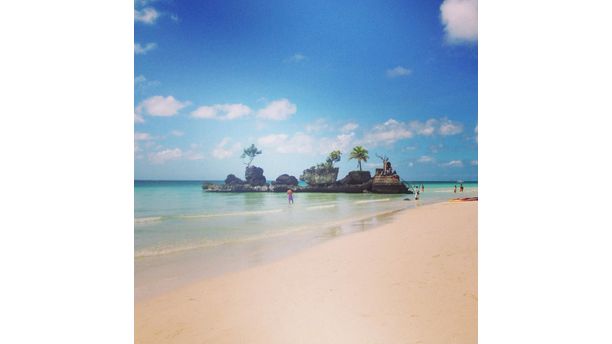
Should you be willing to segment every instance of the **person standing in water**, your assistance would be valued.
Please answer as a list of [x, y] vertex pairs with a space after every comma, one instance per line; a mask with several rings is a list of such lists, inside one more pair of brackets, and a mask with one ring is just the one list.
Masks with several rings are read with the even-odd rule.
[[424, 184], [421, 184], [421, 192], [424, 192]]
[[455, 183], [454, 189], [454, 193], [458, 192], [457, 191], [457, 187]]
[[288, 201], [289, 204], [293, 204], [294, 202], [293, 197], [293, 193], [292, 189], [288, 189], [287, 193]]
[[463, 184], [461, 182], [460, 187], [460, 192], [463, 192], [464, 190]]

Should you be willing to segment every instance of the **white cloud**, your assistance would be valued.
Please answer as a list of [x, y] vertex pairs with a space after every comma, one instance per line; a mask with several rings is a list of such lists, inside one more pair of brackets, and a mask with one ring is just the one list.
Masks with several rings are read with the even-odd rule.
[[327, 154], [334, 150], [339, 150], [343, 153], [348, 153], [353, 146], [355, 135], [352, 131], [351, 133], [343, 133], [338, 135], [334, 137], [328, 137], [316, 138], [315, 141], [317, 144], [317, 152], [321, 154]]
[[150, 153], [148, 154], [149, 161], [155, 164], [162, 164], [170, 160], [175, 160], [180, 159], [183, 155], [182, 149], [176, 148], [174, 149], [167, 149], [156, 152]]
[[366, 133], [361, 141], [365, 144], [374, 146], [381, 145], [390, 145], [400, 140], [411, 138], [416, 135], [427, 136], [431, 136], [437, 134], [444, 136], [459, 134], [463, 129], [463, 124], [449, 120], [445, 118], [441, 119], [432, 119], [423, 122], [416, 120], [407, 123], [401, 122], [391, 119], [382, 124], [376, 125]]
[[340, 131], [344, 133], [348, 133], [353, 131], [359, 127], [358, 123], [350, 122], [340, 128]]
[[221, 140], [214, 148], [212, 152], [213, 157], [217, 159], [225, 159], [236, 155], [241, 149], [241, 145], [237, 142], [231, 145], [231, 139], [227, 137]]
[[435, 161], [435, 159], [434, 158], [430, 156], [424, 156], [426, 155], [422, 156], [417, 160], [417, 162], [422, 163], [430, 163]]
[[478, 0], [445, 0], [440, 7], [441, 16], [441, 20], [444, 26], [447, 41], [454, 44], [468, 42], [476, 42], [478, 38]]
[[438, 125], [438, 120], [434, 119], [430, 119], [424, 122], [421, 122], [417, 120], [413, 121], [411, 121], [409, 125], [411, 130], [412, 130], [417, 133], [416, 134], [424, 136], [430, 136], [434, 134], [436, 130], [436, 126]]
[[292, 115], [296, 113], [297, 109], [296, 105], [292, 103], [287, 99], [280, 99], [271, 102], [265, 107], [259, 110], [257, 114], [258, 118], [273, 120], [286, 120]]
[[145, 122], [143, 116], [135, 112], [134, 115], [134, 123], [143, 123]]
[[241, 104], [216, 104], [211, 106], [201, 106], [191, 113], [191, 116], [197, 118], [209, 119], [226, 120], [231, 120], [243, 117], [249, 115], [252, 111], [248, 106]]
[[390, 145], [399, 140], [410, 138], [414, 135], [413, 132], [408, 129], [405, 123], [397, 121], [393, 119], [390, 119], [382, 124], [374, 126], [371, 130], [366, 133], [363, 139], [364, 143], [374, 146], [381, 145]]
[[463, 131], [463, 124], [449, 120], [446, 118], [439, 119], [428, 119], [427, 121], [423, 122], [416, 120], [410, 122], [409, 126], [416, 134], [424, 136], [430, 136], [436, 133], [443, 136], [447, 136], [459, 134]]
[[286, 62], [289, 62], [298, 63], [307, 59], [307, 57], [301, 53], [296, 53], [286, 60]]
[[454, 160], [444, 163], [442, 163], [441, 166], [446, 167], [462, 167], [464, 166], [462, 161], [458, 160]]
[[324, 130], [329, 128], [329, 124], [327, 123], [325, 119], [320, 118], [311, 123], [310, 123], [305, 126], [305, 130], [308, 132], [315, 132]]
[[143, 55], [156, 48], [157, 46], [157, 44], [152, 42], [153, 43], [148, 43], [144, 45], [142, 45], [139, 43], [135, 43], [134, 48], [134, 53], [137, 54], [143, 54]]
[[440, 123], [439, 130], [439, 134], [444, 136], [455, 135], [461, 133], [463, 130], [463, 125], [460, 123], [454, 122], [450, 120], [446, 119], [442, 119]]
[[137, 141], [143, 141], [152, 140], [152, 138], [150, 134], [149, 133], [141, 132], [135, 132], [134, 135], [134, 140]]
[[478, 160], [472, 160], [470, 163], [470, 165], [474, 166], [478, 166]]
[[134, 14], [134, 18], [135, 22], [138, 22], [146, 24], [153, 24], [160, 15], [154, 8], [150, 7], [147, 7], [140, 10], [136, 9], [135, 8]]
[[139, 75], [134, 78], [134, 85], [139, 91], [143, 91], [148, 88], [156, 86], [157, 86], [161, 83], [159, 81], [155, 81], [149, 80], [143, 75]]
[[175, 130], [173, 130], [169, 133], [173, 136], [179, 137], [184, 135], [185, 134], [181, 131]]
[[411, 74], [413, 72], [409, 69], [405, 68], [401, 66], [397, 66], [397, 67], [390, 69], [389, 68], [386, 72], [387, 77], [392, 78], [407, 76]]
[[178, 111], [190, 104], [188, 101], [184, 102], [178, 101], [174, 97], [170, 96], [165, 97], [161, 96], [153, 96], [143, 101], [138, 105], [136, 109], [136, 113], [140, 115], [143, 114], [143, 110], [147, 114], [151, 116], [160, 116], [164, 117], [177, 115]]
[[273, 134], [261, 137], [257, 140], [258, 144], [264, 147], [272, 149], [277, 152], [283, 154], [291, 154], [295, 153], [300, 154], [312, 154], [314, 151], [314, 145], [316, 141], [312, 136], [299, 132], [293, 135], [281, 134]]

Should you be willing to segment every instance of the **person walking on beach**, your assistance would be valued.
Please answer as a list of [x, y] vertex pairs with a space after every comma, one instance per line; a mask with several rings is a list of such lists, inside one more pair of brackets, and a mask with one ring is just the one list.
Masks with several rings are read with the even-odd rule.
[[288, 189], [287, 193], [288, 201], [289, 204], [293, 204], [294, 202], [293, 197], [293, 193], [292, 189]]
[[463, 184], [461, 182], [460, 187], [460, 192], [463, 192], [464, 190]]
[[457, 191], [457, 187], [455, 183], [454, 189], [454, 193], [458, 192]]

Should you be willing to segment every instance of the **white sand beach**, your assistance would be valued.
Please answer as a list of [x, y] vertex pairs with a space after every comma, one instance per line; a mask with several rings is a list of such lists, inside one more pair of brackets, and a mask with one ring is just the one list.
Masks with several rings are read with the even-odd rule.
[[478, 202], [444, 202], [412, 209], [396, 215], [393, 222], [374, 229], [345, 236], [321, 244], [275, 262], [199, 281], [135, 304], [135, 343], [477, 343], [477, 217]]

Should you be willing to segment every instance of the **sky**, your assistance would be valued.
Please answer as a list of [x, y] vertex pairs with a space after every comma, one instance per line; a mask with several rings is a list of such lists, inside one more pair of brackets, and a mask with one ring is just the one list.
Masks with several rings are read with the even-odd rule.
[[382, 164], [375, 154], [387, 156], [403, 180], [478, 180], [478, 69], [477, 0], [365, 1], [236, 1], [136, 0], [134, 15], [134, 147], [135, 179], [170, 180], [221, 180], [231, 173], [243, 178], [245, 165], [240, 156], [244, 148], [254, 144], [263, 151], [252, 163], [263, 168], [267, 179], [272, 180], [284, 173], [298, 177], [303, 170], [324, 161], [330, 152], [336, 149], [342, 151], [339, 178], [358, 168], [356, 161], [348, 159], [351, 149], [359, 144], [369, 151], [370, 159], [361, 166], [372, 172]]

